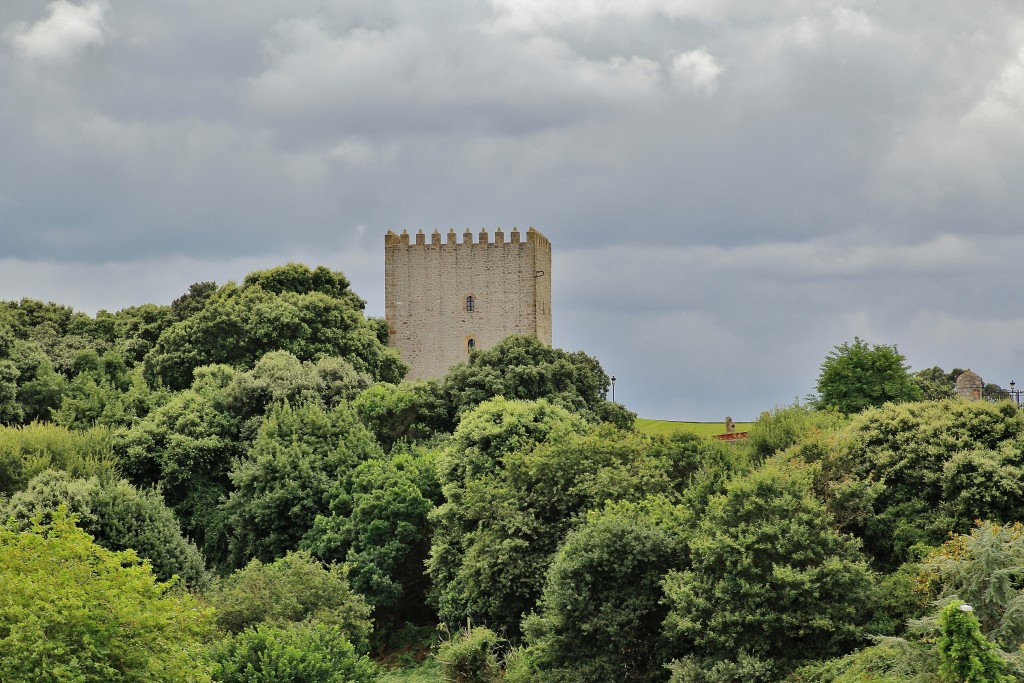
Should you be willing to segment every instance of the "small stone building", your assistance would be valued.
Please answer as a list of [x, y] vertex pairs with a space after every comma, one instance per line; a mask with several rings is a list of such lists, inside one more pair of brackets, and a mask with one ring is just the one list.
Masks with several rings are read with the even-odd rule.
[[984, 388], [984, 383], [981, 377], [977, 374], [968, 370], [957, 377], [955, 389], [957, 395], [972, 401], [982, 400]]
[[551, 299], [551, 248], [549, 239], [531, 227], [522, 241], [519, 229], [512, 229], [508, 241], [500, 227], [490, 240], [487, 230], [480, 230], [476, 243], [468, 228], [458, 242], [455, 230], [449, 230], [445, 240], [435, 229], [428, 240], [421, 229], [412, 243], [406, 230], [399, 234], [389, 230], [385, 237], [385, 314], [389, 329], [389, 345], [399, 350], [403, 361], [410, 365], [409, 379], [442, 377], [452, 365], [466, 360], [470, 350], [489, 348], [510, 334], [532, 334], [550, 346], [552, 334]]

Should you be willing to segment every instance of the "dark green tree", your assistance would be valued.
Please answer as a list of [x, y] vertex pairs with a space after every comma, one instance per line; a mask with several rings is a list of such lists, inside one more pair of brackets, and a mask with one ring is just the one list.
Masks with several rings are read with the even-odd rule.
[[673, 506], [664, 500], [649, 499], [640, 504], [620, 503], [589, 514], [583, 524], [569, 533], [552, 560], [537, 614], [528, 619], [525, 626], [529, 648], [522, 656], [529, 660], [529, 677], [524, 670], [517, 673], [519, 680], [542, 680], [557, 683], [584, 683], [592, 681], [645, 682], [666, 681], [672, 643], [662, 635], [662, 623], [668, 614], [661, 585], [666, 573], [685, 564], [686, 536], [694, 520], [685, 508]]
[[454, 430], [454, 417], [446, 404], [439, 384], [433, 379], [399, 384], [377, 383], [360, 394], [353, 403], [353, 407], [367, 426], [372, 430], [386, 450], [390, 450], [398, 440], [424, 441], [437, 434]]
[[252, 273], [239, 285], [228, 283], [209, 296], [202, 308], [172, 325], [162, 333], [145, 361], [149, 375], [173, 389], [182, 389], [191, 385], [194, 368], [215, 363], [228, 365], [238, 370], [248, 370], [269, 351], [286, 350], [304, 362], [330, 356], [342, 356], [358, 371], [371, 375], [375, 380], [397, 382], [403, 377], [407, 369], [401, 362], [396, 351], [383, 345], [376, 336], [377, 328], [363, 317], [364, 302], [350, 290], [348, 280], [341, 274], [322, 267], [312, 270], [297, 263]]
[[857, 413], [869, 407], [882, 405], [888, 402], [920, 401], [923, 395], [920, 386], [913, 381], [903, 355], [899, 353], [895, 345], [870, 344], [856, 336], [853, 344], [845, 342], [835, 347], [822, 364], [817, 384], [817, 404], [824, 409], [833, 409], [845, 414]]
[[434, 623], [435, 614], [427, 605], [427, 580], [424, 565], [430, 546], [429, 514], [435, 507], [430, 497], [434, 486], [422, 483], [424, 476], [432, 478], [432, 463], [426, 458], [397, 453], [389, 460], [374, 459], [359, 465], [353, 473], [351, 512], [348, 516], [319, 516], [304, 543], [316, 556], [326, 561], [346, 562], [350, 567], [353, 586], [373, 605], [377, 632], [384, 637], [405, 623], [422, 624]]
[[[443, 389], [456, 412], [461, 414], [494, 397], [523, 400], [547, 399], [552, 403], [584, 415], [597, 422], [603, 412], [613, 413], [604, 406], [611, 381], [598, 361], [582, 352], [568, 352], [545, 345], [533, 336], [512, 335], [489, 349], [473, 352], [468, 361], [452, 367], [442, 382]], [[617, 414], [616, 419], [622, 421], [622, 416]]]
[[240, 439], [241, 420], [228, 409], [225, 389], [236, 373], [226, 366], [208, 366], [198, 370], [192, 388], [175, 394], [163, 405], [150, 413], [119, 439], [117, 447], [122, 473], [139, 488], [158, 486], [169, 506], [177, 513], [188, 536], [195, 540], [211, 563], [220, 564], [224, 559], [223, 516], [220, 510], [221, 499], [230, 491], [229, 472], [233, 463], [244, 451], [245, 445]]
[[842, 653], [863, 641], [875, 581], [855, 538], [837, 532], [826, 507], [812, 495], [811, 472], [800, 464], [772, 458], [756, 471], [728, 482], [725, 493], [714, 497], [689, 540], [690, 567], [667, 575], [664, 585], [670, 610], [666, 623], [667, 633], [676, 639], [676, 648], [709, 669], [717, 662], [738, 662], [742, 656], [774, 662], [776, 680], [801, 663]]
[[363, 461], [383, 457], [383, 451], [346, 403], [328, 411], [313, 402], [294, 407], [283, 403], [272, 410], [248, 452], [234, 463], [230, 476], [234, 488], [223, 508], [231, 528], [230, 557], [234, 566], [240, 566], [253, 557], [268, 562], [298, 548], [300, 543], [313, 527], [317, 516], [333, 514], [347, 516], [351, 510], [351, 490], [354, 471]]

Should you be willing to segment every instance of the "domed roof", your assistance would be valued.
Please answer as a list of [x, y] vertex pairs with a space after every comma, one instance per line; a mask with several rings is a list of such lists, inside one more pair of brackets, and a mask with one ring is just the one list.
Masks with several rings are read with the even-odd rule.
[[958, 376], [956, 380], [956, 387], [958, 390], [964, 388], [984, 388], [984, 383], [980, 375], [969, 370], [968, 370]]

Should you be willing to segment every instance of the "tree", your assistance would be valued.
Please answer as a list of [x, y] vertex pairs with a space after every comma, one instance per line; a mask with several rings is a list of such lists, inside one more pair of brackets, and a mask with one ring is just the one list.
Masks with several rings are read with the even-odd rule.
[[226, 554], [221, 533], [222, 519], [221, 500], [230, 489], [229, 472], [235, 459], [241, 455], [245, 446], [240, 437], [240, 420], [228, 410], [225, 388], [236, 374], [231, 368], [224, 366], [207, 366], [197, 370], [192, 388], [172, 395], [166, 403], [150, 413], [124, 434], [117, 446], [122, 473], [140, 489], [158, 485], [167, 503], [178, 515], [187, 534], [195, 540], [211, 563], [219, 564]]
[[173, 389], [184, 389], [192, 383], [194, 368], [210, 364], [225, 364], [237, 370], [248, 370], [269, 351], [286, 350], [302, 361], [308, 361], [330, 356], [342, 356], [358, 371], [371, 375], [375, 380], [398, 382], [407, 370], [394, 349], [389, 349], [377, 339], [377, 327], [363, 317], [364, 302], [350, 290], [348, 280], [341, 274], [322, 267], [312, 270], [296, 263], [281, 267], [252, 273], [239, 285], [230, 282], [211, 294], [201, 308], [164, 330], [144, 360], [149, 376]]
[[668, 613], [661, 585], [664, 574], [682, 565], [686, 553], [685, 540], [693, 519], [688, 511], [660, 499], [648, 499], [639, 504], [619, 503], [588, 514], [585, 522], [569, 533], [553, 558], [536, 615], [530, 617], [524, 626], [530, 644], [525, 656], [530, 660], [531, 680], [571, 683], [594, 681], [609, 681], [642, 683], [667, 680], [670, 642], [662, 634], [662, 623]]
[[159, 580], [166, 581], [177, 575], [190, 587], [204, 587], [208, 580], [204, 559], [195, 546], [183, 537], [178, 520], [156, 490], [140, 491], [126, 481], [97, 478], [77, 479], [64, 472], [47, 469], [29, 482], [28, 487], [12, 496], [7, 506], [0, 505], [0, 516], [15, 518], [21, 528], [29, 528], [33, 519], [48, 518], [62, 505], [76, 515], [79, 525], [103, 547], [113, 551], [134, 550], [141, 558], [151, 562], [154, 573]]
[[949, 399], [869, 409], [851, 419], [843, 455], [852, 475], [865, 482], [883, 482], [871, 503], [872, 510], [861, 529], [867, 550], [881, 566], [894, 567], [909, 559], [914, 544], [938, 545], [951, 533], [967, 533], [975, 519], [986, 518], [1000, 522], [1015, 522], [1024, 503], [1024, 489], [1019, 478], [1024, 475], [1024, 457], [1018, 445], [1024, 432], [1024, 415], [1010, 402], [996, 404]]
[[938, 619], [941, 632], [937, 645], [940, 657], [940, 672], [950, 683], [1013, 683], [1016, 678], [1004, 674], [1006, 667], [1004, 662], [996, 653], [996, 648], [981, 634], [978, 621], [972, 614], [973, 610], [970, 605], [953, 601], [940, 611]]
[[287, 351], [271, 351], [259, 359], [251, 370], [235, 373], [225, 389], [226, 409], [243, 421], [243, 437], [251, 439], [256, 433], [269, 408], [286, 400], [294, 405], [310, 402], [332, 409], [342, 402], [351, 400], [373, 384], [373, 379], [365, 373], [358, 372], [345, 359], [338, 357], [325, 357], [315, 361], [302, 361]]
[[544, 589], [545, 576], [561, 543], [571, 531], [583, 522], [588, 511], [601, 508], [607, 501], [637, 501], [656, 494], [678, 502], [686, 498], [690, 483], [701, 478], [691, 502], [696, 504], [709, 488], [715, 488], [718, 477], [710, 471], [719, 467], [725, 446], [687, 437], [675, 440], [656, 439], [605, 424], [596, 427], [544, 401], [508, 401], [494, 398], [465, 415], [450, 444], [438, 454], [438, 470], [446, 501], [432, 514], [435, 526], [428, 568], [432, 581], [432, 599], [446, 623], [460, 623], [466, 618], [502, 631], [511, 639], [518, 639], [521, 616], [534, 608]]
[[[443, 389], [457, 413], [467, 412], [486, 400], [500, 396], [508, 399], [527, 400], [546, 399], [571, 411], [583, 414], [593, 421], [599, 421], [602, 412], [614, 415], [615, 411], [604, 409], [610, 380], [598, 361], [582, 352], [568, 352], [548, 346], [534, 336], [512, 335], [491, 348], [471, 353], [469, 360], [451, 368], [442, 383]], [[615, 414], [615, 419], [623, 420], [621, 415]]]
[[819, 408], [834, 409], [845, 414], [857, 413], [871, 406], [880, 406], [888, 402], [903, 402], [921, 400], [923, 395], [920, 387], [913, 381], [903, 355], [899, 353], [895, 345], [870, 344], [856, 336], [852, 344], [845, 342], [835, 347], [822, 364], [817, 386]]
[[369, 619], [370, 608], [362, 597], [351, 589], [347, 576], [347, 569], [341, 565], [325, 566], [305, 552], [295, 552], [268, 564], [255, 560], [221, 581], [206, 596], [215, 608], [218, 625], [231, 633], [239, 633], [262, 624], [280, 626], [292, 624], [327, 624], [338, 628], [346, 640], [353, 643], [360, 652], [366, 651], [371, 627]]
[[446, 404], [440, 386], [433, 379], [398, 384], [378, 383], [362, 392], [352, 404], [362, 420], [374, 433], [383, 447], [389, 451], [399, 440], [418, 441], [426, 440], [437, 434], [454, 430], [454, 419]]
[[47, 525], [37, 524], [27, 532], [0, 527], [0, 574], [5, 588], [0, 592], [0, 678], [7, 683], [36, 683], [40, 681], [80, 681], [84, 683], [129, 682], [201, 683], [211, 681], [204, 656], [205, 644], [212, 636], [211, 612], [187, 593], [157, 582], [147, 565], [139, 563], [133, 551], [113, 552], [94, 544], [88, 535], [74, 525], [61, 507]]
[[434, 623], [435, 615], [427, 605], [427, 581], [424, 565], [430, 546], [428, 515], [434, 508], [431, 486], [424, 486], [422, 479], [425, 474], [432, 477], [432, 462], [426, 457], [414, 457], [399, 452], [389, 460], [375, 459], [359, 465], [352, 475], [352, 512], [346, 516], [318, 516], [313, 529], [302, 543], [321, 560], [343, 562], [350, 566], [352, 584], [373, 606], [377, 634], [387, 637], [392, 629], [407, 623], [423, 624]]
[[293, 407], [286, 403], [275, 407], [262, 426], [251, 448], [234, 464], [230, 475], [234, 488], [223, 508], [231, 526], [230, 557], [236, 567], [254, 557], [268, 562], [298, 548], [300, 543], [313, 526], [318, 515], [348, 515], [351, 509], [351, 489], [353, 472], [365, 460], [384, 457], [380, 447], [346, 403], [330, 411], [312, 403]]
[[773, 661], [778, 676], [807, 661], [841, 653], [865, 638], [864, 627], [872, 614], [863, 607], [869, 604], [875, 580], [854, 538], [837, 532], [826, 507], [812, 496], [810, 469], [798, 463], [773, 458], [752, 473], [730, 480], [724, 493], [714, 498], [688, 541], [690, 568], [668, 574], [664, 583], [669, 611], [665, 629], [677, 639], [677, 648], [710, 667], [716, 662], [737, 662], [741, 656]]
[[25, 488], [31, 479], [45, 470], [54, 469], [66, 472], [75, 477], [87, 478], [95, 475], [101, 478], [116, 478], [118, 464], [113, 451], [114, 433], [109, 429], [102, 426], [79, 432], [46, 423], [33, 423], [18, 427], [0, 427], [0, 494], [9, 496]]
[[912, 378], [921, 387], [923, 400], [941, 400], [956, 397], [955, 384], [956, 378], [963, 370], [956, 369], [950, 373], [946, 373], [940, 366], [929, 368], [913, 373]]
[[518, 452], [529, 452], [539, 443], [588, 428], [580, 418], [546, 401], [509, 401], [499, 398], [484, 403], [464, 416], [451, 441], [438, 456], [438, 474], [446, 501], [432, 514], [436, 527], [427, 568], [432, 580], [432, 600], [445, 620], [457, 624], [467, 617], [518, 632], [518, 618], [533, 606], [539, 594], [548, 558], [558, 544], [548, 536], [536, 537], [536, 523], [528, 511], [523, 511], [501, 475], [507, 458]]

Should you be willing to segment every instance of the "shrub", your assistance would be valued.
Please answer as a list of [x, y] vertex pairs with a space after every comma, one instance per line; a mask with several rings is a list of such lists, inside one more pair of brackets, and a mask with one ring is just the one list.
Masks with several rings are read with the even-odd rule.
[[302, 624], [283, 627], [266, 625], [257, 626], [227, 638], [212, 649], [213, 669], [213, 680], [218, 683], [369, 683], [376, 680], [377, 669], [365, 655], [360, 656], [341, 630], [334, 626]]
[[501, 640], [494, 632], [485, 627], [473, 627], [467, 626], [466, 630], [461, 630], [451, 639], [443, 643], [438, 649], [437, 660], [441, 663], [446, 681], [450, 683], [494, 683], [501, 680], [502, 675], [496, 652]]

